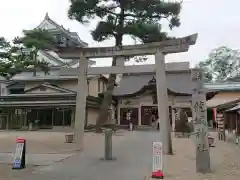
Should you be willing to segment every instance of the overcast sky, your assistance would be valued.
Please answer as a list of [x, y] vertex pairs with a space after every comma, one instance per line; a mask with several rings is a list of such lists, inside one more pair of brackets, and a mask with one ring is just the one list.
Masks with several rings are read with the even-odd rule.
[[[240, 49], [240, 9], [239, 11], [240, 4], [240, 0], [184, 0], [181, 13], [181, 26], [173, 30], [169, 35], [180, 37], [195, 33], [199, 33], [196, 45], [190, 48], [189, 52], [166, 56], [166, 62], [172, 61], [176, 62], [183, 61], [189, 61], [192, 65], [206, 58], [211, 49], [224, 45], [234, 49]], [[30, 29], [35, 27], [43, 20], [47, 11], [49, 14], [50, 18], [67, 28], [78, 33], [82, 40], [90, 44], [88, 46], [105, 46], [114, 44], [113, 40], [105, 41], [107, 42], [97, 43], [93, 41], [90, 34], [90, 30], [94, 28], [97, 21], [94, 22], [87, 26], [74, 21], [69, 20], [67, 16], [67, 12], [69, 4], [69, 0], [0, 0], [0, 20], [1, 24], [0, 29], [0, 35], [10, 39], [18, 35], [21, 35], [22, 29]], [[130, 38], [124, 38], [124, 44], [129, 44], [133, 43]], [[98, 62], [99, 65], [106, 64], [110, 64], [109, 60], [104, 61], [102, 60]], [[152, 63], [153, 59], [151, 57], [148, 63]]]

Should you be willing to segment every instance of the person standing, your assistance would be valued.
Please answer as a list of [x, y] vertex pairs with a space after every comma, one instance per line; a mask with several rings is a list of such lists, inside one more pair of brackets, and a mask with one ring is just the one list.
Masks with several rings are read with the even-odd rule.
[[128, 119], [129, 127], [129, 131], [133, 131], [133, 126], [132, 119], [131, 115], [132, 117], [132, 111], [130, 110], [129, 109], [126, 115], [127, 121]]
[[157, 119], [157, 130], [160, 130], [160, 120], [158, 116]]

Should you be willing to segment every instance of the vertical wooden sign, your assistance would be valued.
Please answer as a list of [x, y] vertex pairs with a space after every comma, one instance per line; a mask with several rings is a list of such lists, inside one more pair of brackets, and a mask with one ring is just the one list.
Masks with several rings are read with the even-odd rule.
[[210, 157], [209, 153], [208, 134], [207, 112], [206, 105], [206, 95], [203, 84], [203, 72], [199, 69], [192, 69], [191, 73], [192, 89], [193, 87], [192, 98], [192, 111], [194, 127], [194, 133], [196, 136], [196, 168], [197, 172], [201, 172], [203, 173], [210, 172]]

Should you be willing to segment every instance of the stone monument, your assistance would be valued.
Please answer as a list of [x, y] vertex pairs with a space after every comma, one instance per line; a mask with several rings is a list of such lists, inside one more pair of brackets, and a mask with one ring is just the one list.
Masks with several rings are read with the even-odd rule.
[[210, 157], [209, 153], [208, 134], [207, 111], [206, 106], [206, 95], [204, 90], [203, 81], [203, 72], [199, 69], [192, 69], [191, 74], [191, 78], [193, 91], [192, 96], [192, 112], [194, 127], [194, 132], [196, 136], [196, 168], [197, 172], [205, 173], [210, 172]]

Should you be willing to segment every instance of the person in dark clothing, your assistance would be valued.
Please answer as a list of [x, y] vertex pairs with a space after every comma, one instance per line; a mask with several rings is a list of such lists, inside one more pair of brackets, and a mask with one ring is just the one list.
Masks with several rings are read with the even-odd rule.
[[130, 110], [128, 110], [127, 115], [127, 119], [129, 123], [129, 130], [132, 131], [133, 129], [132, 115], [132, 111]]

